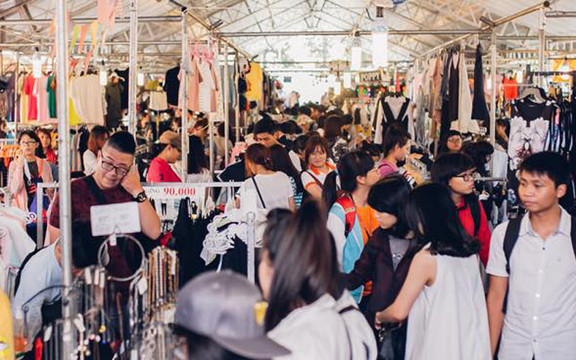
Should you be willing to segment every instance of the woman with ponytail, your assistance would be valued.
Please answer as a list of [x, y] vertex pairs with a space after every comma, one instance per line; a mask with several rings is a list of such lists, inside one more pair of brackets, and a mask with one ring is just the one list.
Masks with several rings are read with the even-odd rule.
[[258, 208], [269, 210], [277, 208], [281, 208], [295, 210], [294, 193], [289, 177], [285, 173], [273, 170], [270, 149], [261, 144], [253, 144], [246, 149], [245, 159], [245, 163], [247, 179], [239, 194], [237, 207], [242, 200], [245, 193], [249, 190], [256, 190]]
[[[359, 259], [365, 244], [373, 233], [379, 226], [375, 212], [368, 204], [367, 200], [371, 188], [380, 178], [372, 158], [367, 152], [355, 151], [344, 155], [340, 160], [337, 166], [337, 173], [333, 172], [327, 176], [324, 184], [323, 197], [329, 211], [327, 225], [335, 240], [338, 261], [344, 273], [350, 273], [354, 268], [355, 263]], [[368, 296], [371, 292], [369, 288], [365, 289], [364, 294], [362, 286], [351, 294], [359, 303], [363, 295]]]
[[371, 329], [340, 279], [334, 244], [325, 226], [326, 218], [318, 201], [309, 201], [304, 203], [297, 213], [293, 214], [285, 210], [273, 210], [268, 215], [268, 222], [265, 232], [260, 264], [258, 269], [260, 283], [264, 297], [268, 302], [265, 320], [265, 327], [269, 337], [290, 350], [292, 354], [281, 358], [287, 360], [305, 359], [328, 360], [374, 360], [377, 356], [376, 343]]

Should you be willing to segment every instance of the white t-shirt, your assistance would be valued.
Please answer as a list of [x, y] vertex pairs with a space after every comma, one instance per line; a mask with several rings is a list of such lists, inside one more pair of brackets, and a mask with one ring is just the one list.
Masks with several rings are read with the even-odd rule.
[[188, 174], [188, 183], [208, 183], [213, 181], [212, 176], [209, 170], [207, 169], [203, 169], [201, 173], [195, 174]]
[[86, 150], [83, 155], [84, 169], [84, 173], [88, 176], [92, 174], [96, 171], [98, 164], [97, 160], [97, 156], [90, 150]]
[[330, 170], [324, 173], [317, 172], [313, 170], [307, 170], [301, 173], [301, 181], [303, 185], [306, 190], [312, 185], [317, 183], [316, 179], [323, 185], [326, 178], [328, 174], [335, 170], [335, 166], [329, 163], [327, 163]]
[[242, 201], [243, 193], [248, 190], [256, 190], [254, 183], [256, 182], [264, 203], [264, 206], [259, 196], [257, 200], [258, 208], [270, 210], [277, 208], [289, 208], [289, 199], [294, 197], [294, 191], [288, 176], [282, 172], [276, 172], [272, 174], [261, 174], [257, 175], [253, 178], [247, 179], [244, 183], [244, 185], [240, 191], [240, 201]]

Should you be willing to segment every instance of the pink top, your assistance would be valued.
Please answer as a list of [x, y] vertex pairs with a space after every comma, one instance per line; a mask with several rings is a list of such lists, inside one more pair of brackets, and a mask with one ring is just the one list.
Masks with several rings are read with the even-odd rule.
[[391, 174], [396, 173], [399, 171], [398, 166], [390, 162], [385, 159], [383, 159], [380, 163], [378, 167], [379, 174], [382, 178], [386, 177]]

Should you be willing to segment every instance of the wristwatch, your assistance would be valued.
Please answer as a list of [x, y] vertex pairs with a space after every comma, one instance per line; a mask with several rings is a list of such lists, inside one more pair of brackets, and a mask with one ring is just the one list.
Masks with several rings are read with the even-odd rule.
[[145, 202], [148, 198], [145, 192], [146, 191], [142, 191], [134, 198], [138, 203], [141, 203]]

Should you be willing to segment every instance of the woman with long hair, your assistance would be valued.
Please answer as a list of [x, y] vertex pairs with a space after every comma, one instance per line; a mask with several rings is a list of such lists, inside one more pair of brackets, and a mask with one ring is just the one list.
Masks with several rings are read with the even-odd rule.
[[284, 359], [315, 359], [326, 360], [353, 359], [364, 360], [376, 358], [376, 345], [372, 331], [348, 292], [344, 290], [339, 278], [338, 264], [335, 255], [334, 244], [325, 226], [325, 215], [317, 201], [307, 201], [295, 215], [285, 210], [276, 210], [268, 213], [268, 224], [264, 233], [264, 241], [259, 268], [259, 277], [264, 296], [268, 301], [268, 307], [265, 319], [265, 325], [269, 337], [292, 351], [292, 355]]
[[485, 267], [488, 261], [490, 245], [491, 232], [483, 206], [475, 192], [474, 175], [477, 169], [472, 158], [465, 154], [461, 153], [451, 153], [440, 156], [433, 165], [431, 172], [432, 181], [447, 186], [450, 190], [452, 200], [457, 207], [460, 220], [464, 228], [469, 235], [479, 240], [481, 245], [480, 257]]
[[189, 139], [188, 168], [188, 182], [195, 183], [204, 183], [213, 181], [209, 168], [209, 162], [204, 149], [201, 139], [195, 136], [190, 136]]
[[[323, 198], [329, 212], [327, 225], [335, 240], [338, 261], [344, 273], [350, 273], [354, 268], [354, 264], [359, 258], [366, 243], [373, 232], [379, 227], [374, 210], [369, 206], [367, 200], [371, 188], [380, 178], [374, 162], [369, 154], [359, 151], [354, 151], [343, 156], [337, 166], [338, 171], [328, 175], [324, 185]], [[359, 303], [362, 296], [362, 287], [351, 293]], [[368, 287], [363, 295], [367, 296], [372, 292]]]
[[97, 157], [99, 152], [101, 151], [110, 135], [109, 131], [105, 127], [97, 125], [90, 132], [88, 143], [88, 148], [83, 155], [84, 173], [88, 176], [94, 173], [98, 165]]
[[[36, 198], [37, 183], [47, 182], [48, 183], [53, 182], [53, 177], [51, 168], [49, 162], [43, 159], [44, 155], [40, 144], [40, 140], [35, 132], [28, 130], [21, 133], [18, 138], [18, 143], [22, 153], [15, 161], [11, 162], [9, 167], [8, 184], [9, 191], [13, 196], [13, 205], [27, 213], [31, 209], [35, 212], [35, 208], [31, 206]], [[52, 194], [51, 190], [46, 193]]]
[[322, 193], [326, 176], [337, 169], [329, 159], [330, 150], [329, 145], [326, 139], [320, 136], [315, 135], [308, 138], [304, 152], [305, 164], [305, 171], [302, 172], [301, 177], [301, 181], [307, 193], [313, 198], [318, 200], [322, 198]]
[[449, 190], [442, 184], [428, 184], [417, 188], [410, 194], [405, 211], [407, 224], [413, 232], [421, 250], [415, 255], [405, 282], [396, 300], [386, 309], [376, 314], [375, 319], [376, 328], [380, 328], [383, 323], [395, 323], [402, 322], [409, 317], [407, 332], [406, 360], [435, 359], [444, 359], [449, 360], [472, 359], [490, 360], [491, 356], [488, 322], [484, 290], [478, 263], [479, 242], [468, 235], [461, 224]]
[[270, 147], [270, 151], [272, 163], [272, 167], [274, 171], [279, 171], [285, 173], [290, 178], [290, 182], [294, 193], [294, 199], [296, 208], [300, 207], [302, 203], [303, 194], [304, 190], [301, 182], [299, 174], [292, 162], [285, 147], [281, 145], [277, 144]]
[[[364, 311], [368, 323], [373, 324], [375, 313], [388, 306], [394, 301], [406, 278], [416, 247], [415, 241], [409, 238], [409, 231], [404, 218], [404, 210], [411, 188], [408, 182], [401, 175], [392, 175], [376, 183], [369, 192], [368, 203], [377, 213], [379, 227], [370, 238], [363, 250], [359, 260], [355, 263], [354, 270], [345, 276], [348, 290], [354, 290], [368, 282], [372, 281], [372, 295]], [[403, 359], [405, 347], [405, 327], [391, 333], [389, 341], [383, 342], [380, 354], [388, 354], [384, 359]]]
[[258, 209], [264, 209], [269, 210], [277, 208], [281, 208], [295, 210], [294, 195], [289, 176], [282, 172], [274, 170], [271, 158], [270, 149], [261, 144], [253, 144], [248, 147], [245, 156], [245, 165], [248, 179], [245, 181], [244, 185], [239, 194], [239, 204], [247, 200], [246, 195], [250, 190], [254, 190], [257, 197], [256, 201]]
[[36, 131], [45, 156], [45, 159], [52, 164], [57, 164], [57, 157], [55, 152], [52, 147], [52, 134], [50, 130], [42, 128], [38, 128]]

